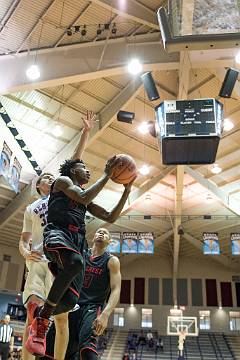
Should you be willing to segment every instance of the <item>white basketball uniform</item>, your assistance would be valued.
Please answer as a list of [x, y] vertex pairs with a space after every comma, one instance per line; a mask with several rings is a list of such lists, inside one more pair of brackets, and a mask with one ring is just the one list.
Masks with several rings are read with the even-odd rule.
[[[50, 289], [52, 284], [53, 280], [52, 274], [48, 268], [48, 262], [44, 254], [42, 257], [42, 261], [37, 262], [33, 261], [26, 261], [26, 265], [29, 271], [27, 277], [23, 293], [23, 302], [25, 305], [31, 295], [35, 295], [44, 300], [47, 298]], [[24, 219], [22, 232], [28, 232], [32, 234], [32, 244], [31, 249], [37, 251], [43, 252], [43, 231], [47, 221], [48, 202], [49, 196], [38, 199], [27, 207], [24, 214]]]

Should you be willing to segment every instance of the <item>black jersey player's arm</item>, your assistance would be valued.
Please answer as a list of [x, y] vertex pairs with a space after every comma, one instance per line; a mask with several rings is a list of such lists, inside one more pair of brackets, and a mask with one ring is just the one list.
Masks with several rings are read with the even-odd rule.
[[117, 305], [119, 300], [121, 288], [121, 280], [120, 263], [118, 258], [114, 256], [112, 257], [111, 257], [108, 263], [108, 267], [110, 276], [110, 287], [111, 291], [109, 299], [103, 311], [95, 320], [93, 324], [95, 331], [96, 335], [100, 335], [103, 333], [107, 326], [109, 317]]
[[105, 210], [104, 208], [96, 204], [92, 203], [91, 203], [87, 206], [87, 210], [94, 216], [99, 218], [100, 219], [105, 221], [111, 223], [115, 222], [121, 213], [122, 210], [131, 191], [131, 188], [133, 183], [135, 179], [125, 186], [125, 189], [119, 201], [114, 208], [110, 211]]
[[57, 192], [61, 191], [71, 199], [86, 206], [89, 205], [102, 189], [110, 178], [113, 172], [117, 161], [116, 156], [110, 158], [105, 166], [104, 175], [97, 181], [86, 190], [81, 189], [78, 185], [77, 187], [70, 178], [66, 176], [60, 176], [56, 181], [54, 185], [53, 192]]
[[96, 115], [91, 111], [87, 111], [86, 117], [82, 117], [81, 119], [83, 122], [83, 127], [81, 137], [77, 146], [72, 157], [73, 160], [80, 159], [78, 160], [82, 159], [82, 156], [86, 146], [89, 136], [91, 130], [94, 126], [96, 121]]

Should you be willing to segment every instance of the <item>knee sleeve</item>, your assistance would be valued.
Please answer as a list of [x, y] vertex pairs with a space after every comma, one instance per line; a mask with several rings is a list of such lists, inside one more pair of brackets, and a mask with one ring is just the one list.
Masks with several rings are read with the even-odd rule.
[[61, 259], [63, 260], [64, 266], [64, 271], [72, 274], [75, 275], [82, 271], [83, 267], [83, 259], [81, 255], [76, 253], [68, 252], [67, 253], [65, 249], [64, 253], [61, 253]]
[[97, 353], [89, 349], [82, 349], [80, 352], [80, 360], [98, 360], [98, 356]]

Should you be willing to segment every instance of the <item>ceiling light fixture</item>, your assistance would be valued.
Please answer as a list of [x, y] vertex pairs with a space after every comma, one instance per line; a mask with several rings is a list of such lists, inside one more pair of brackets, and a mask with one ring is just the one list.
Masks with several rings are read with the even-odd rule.
[[144, 175], [148, 175], [150, 172], [149, 166], [145, 164], [143, 165], [142, 166], [139, 170], [140, 174], [146, 176]]
[[138, 129], [140, 133], [144, 135], [148, 133], [149, 131], [149, 124], [147, 122], [143, 122], [139, 125]]
[[81, 34], [83, 37], [86, 36], [87, 32], [86, 27], [86, 25], [84, 25], [82, 30], [81, 33]]
[[116, 35], [117, 32], [116, 23], [114, 23], [111, 31], [113, 35]]
[[38, 66], [39, 65], [34, 64], [34, 65], [29, 66], [27, 70], [26, 69], [26, 74], [29, 79], [31, 80], [35, 80], [39, 78], [40, 78], [40, 70]]
[[223, 127], [224, 131], [229, 131], [233, 129], [234, 128], [234, 124], [233, 123], [230, 119], [226, 118], [227, 119], [224, 119]]
[[240, 64], [240, 51], [238, 51], [238, 53], [236, 55], [235, 60], [237, 64]]
[[213, 165], [213, 166], [211, 170], [212, 173], [214, 174], [218, 174], [222, 172], [222, 168], [216, 163], [214, 164]]
[[150, 193], [147, 193], [145, 197], [145, 201], [150, 202], [152, 200], [151, 195]]
[[60, 125], [56, 125], [54, 128], [52, 133], [57, 137], [59, 137], [63, 134], [63, 130], [61, 126]]
[[142, 65], [139, 59], [135, 58], [134, 58], [132, 59], [131, 59], [128, 65], [128, 69], [129, 73], [133, 74], [134, 75], [135, 75], [139, 74], [142, 70]]
[[206, 199], [206, 203], [208, 203], [208, 204], [213, 202], [214, 200], [211, 194], [209, 193], [208, 192]]

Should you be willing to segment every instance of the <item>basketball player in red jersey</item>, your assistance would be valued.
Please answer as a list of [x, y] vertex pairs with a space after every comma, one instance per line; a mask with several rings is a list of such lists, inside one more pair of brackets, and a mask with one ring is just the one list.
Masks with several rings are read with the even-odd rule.
[[[50, 188], [55, 179], [53, 175], [49, 173], [43, 173], [38, 179], [36, 183], [36, 189], [41, 197], [26, 208], [24, 216], [23, 230], [19, 244], [19, 249], [21, 254], [25, 259], [28, 270], [28, 274], [23, 293], [23, 301], [26, 306], [28, 311], [23, 340], [23, 345], [27, 339], [27, 327], [32, 323], [32, 312], [37, 305], [43, 305], [44, 301], [47, 297], [53, 281], [52, 275], [48, 268], [48, 261], [43, 252], [43, 230], [47, 222], [48, 200], [49, 200]], [[64, 358], [68, 342], [68, 313], [55, 316], [56, 333], [55, 350], [55, 358], [59, 360], [63, 360]], [[82, 118], [83, 124], [84, 125], [79, 143], [74, 152], [72, 159], [81, 159], [88, 139], [91, 128], [93, 128], [96, 117], [93, 112], [88, 111], [87, 116]], [[24, 345], [23, 348], [23, 360], [34, 360], [33, 355], [28, 352]], [[30, 240], [33, 243], [30, 250]]]
[[50, 322], [50, 316], [70, 311], [74, 307], [78, 300], [83, 278], [83, 251], [87, 246], [85, 238], [85, 214], [87, 210], [93, 215], [105, 221], [113, 222], [118, 218], [129, 195], [133, 181], [129, 184], [125, 185], [125, 189], [119, 201], [112, 211], [108, 212], [103, 208], [91, 202], [103, 188], [111, 176], [118, 160], [114, 157], [107, 162], [103, 176], [94, 184], [86, 190], [82, 189], [82, 185], [87, 184], [90, 178], [90, 174], [82, 161], [76, 160], [67, 160], [61, 165], [60, 170], [61, 176], [52, 184], [48, 207], [48, 223], [44, 231], [44, 248], [46, 257], [51, 261], [52, 272], [56, 275], [47, 299], [37, 317], [35, 317], [30, 328], [28, 339], [26, 343], [26, 347], [30, 353], [42, 356], [45, 354], [46, 342], [45, 338]]

